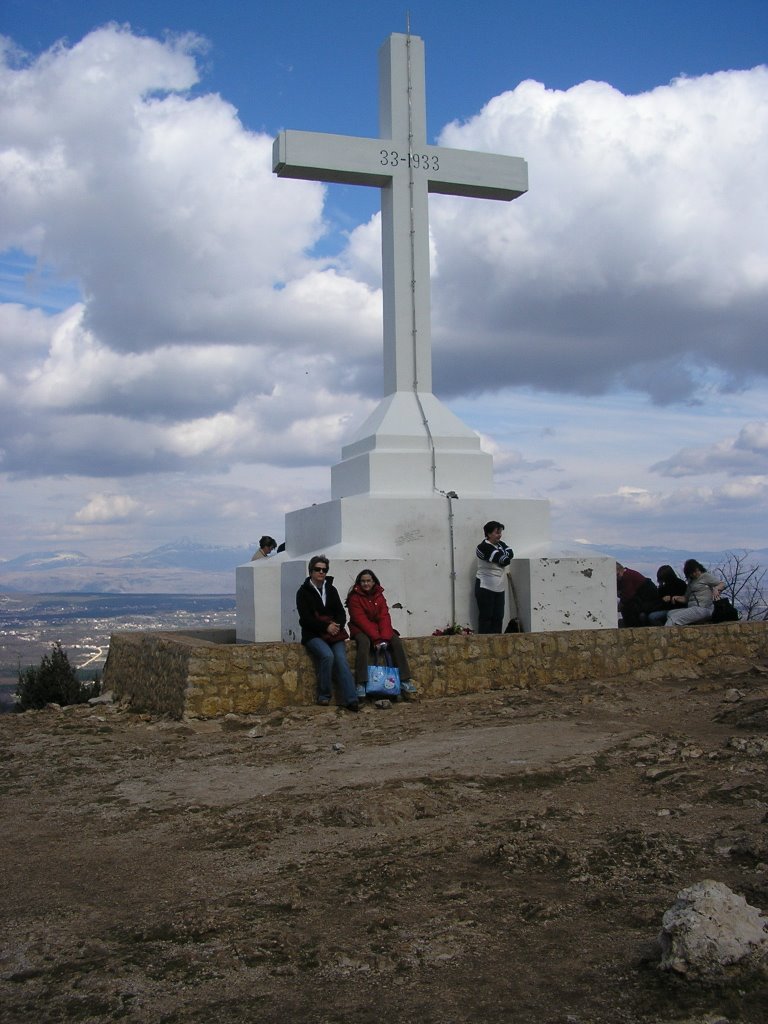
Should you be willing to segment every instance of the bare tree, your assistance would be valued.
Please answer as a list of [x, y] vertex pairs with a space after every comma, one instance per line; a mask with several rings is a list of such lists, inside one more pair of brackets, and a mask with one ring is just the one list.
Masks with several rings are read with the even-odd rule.
[[768, 569], [751, 559], [749, 551], [743, 550], [739, 552], [727, 552], [716, 568], [726, 582], [725, 594], [739, 611], [743, 620], [768, 620], [768, 583], [766, 579]]

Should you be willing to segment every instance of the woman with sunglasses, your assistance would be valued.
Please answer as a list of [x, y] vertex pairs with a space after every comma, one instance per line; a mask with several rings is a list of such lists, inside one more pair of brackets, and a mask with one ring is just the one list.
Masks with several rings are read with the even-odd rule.
[[308, 565], [309, 575], [297, 592], [296, 603], [301, 629], [301, 642], [315, 662], [317, 673], [317, 703], [322, 706], [329, 706], [332, 694], [332, 678], [335, 673], [341, 696], [341, 701], [351, 712], [358, 712], [359, 706], [354, 680], [347, 661], [346, 644], [348, 637], [345, 627], [346, 613], [337, 590], [333, 585], [333, 577], [328, 575], [329, 561], [325, 555], [311, 557]]
[[392, 659], [399, 672], [402, 695], [408, 696], [417, 692], [412, 679], [406, 653], [399, 635], [392, 625], [388, 605], [378, 578], [372, 570], [364, 569], [357, 576], [347, 596], [347, 605], [350, 615], [350, 632], [357, 645], [355, 672], [358, 699], [364, 697], [371, 651], [384, 653], [391, 651]]

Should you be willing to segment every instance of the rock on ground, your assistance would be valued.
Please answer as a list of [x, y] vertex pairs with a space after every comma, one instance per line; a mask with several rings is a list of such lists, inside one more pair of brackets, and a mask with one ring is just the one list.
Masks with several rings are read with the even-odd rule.
[[723, 969], [731, 965], [748, 963], [759, 965], [768, 959], [768, 920], [754, 907], [722, 883], [705, 879], [679, 892], [676, 901], [664, 915], [660, 941], [662, 949], [661, 968], [705, 979], [719, 980], [723, 974]]

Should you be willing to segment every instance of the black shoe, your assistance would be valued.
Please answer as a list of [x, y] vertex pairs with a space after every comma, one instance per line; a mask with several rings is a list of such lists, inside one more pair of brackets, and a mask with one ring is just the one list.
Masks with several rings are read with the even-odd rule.
[[345, 705], [348, 711], [356, 713], [360, 711], [360, 707], [359, 702], [355, 701]]

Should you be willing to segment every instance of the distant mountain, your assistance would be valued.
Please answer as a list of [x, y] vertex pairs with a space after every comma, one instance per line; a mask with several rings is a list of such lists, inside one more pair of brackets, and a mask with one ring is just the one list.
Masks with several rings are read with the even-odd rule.
[[54, 551], [29, 553], [0, 563], [0, 591], [35, 593], [128, 593], [233, 594], [235, 590], [235, 567], [248, 561], [257, 545], [228, 547], [199, 544], [187, 538], [148, 551], [112, 558], [92, 559], [80, 552]]
[[88, 563], [88, 557], [80, 552], [33, 552], [0, 563], [0, 572], [11, 571], [41, 571], [66, 567], [72, 567]]
[[257, 545], [246, 547], [231, 547], [203, 545], [188, 539], [183, 539], [153, 549], [147, 552], [133, 554], [115, 559], [114, 564], [116, 568], [168, 568], [187, 569], [197, 571], [222, 571], [250, 560]]

